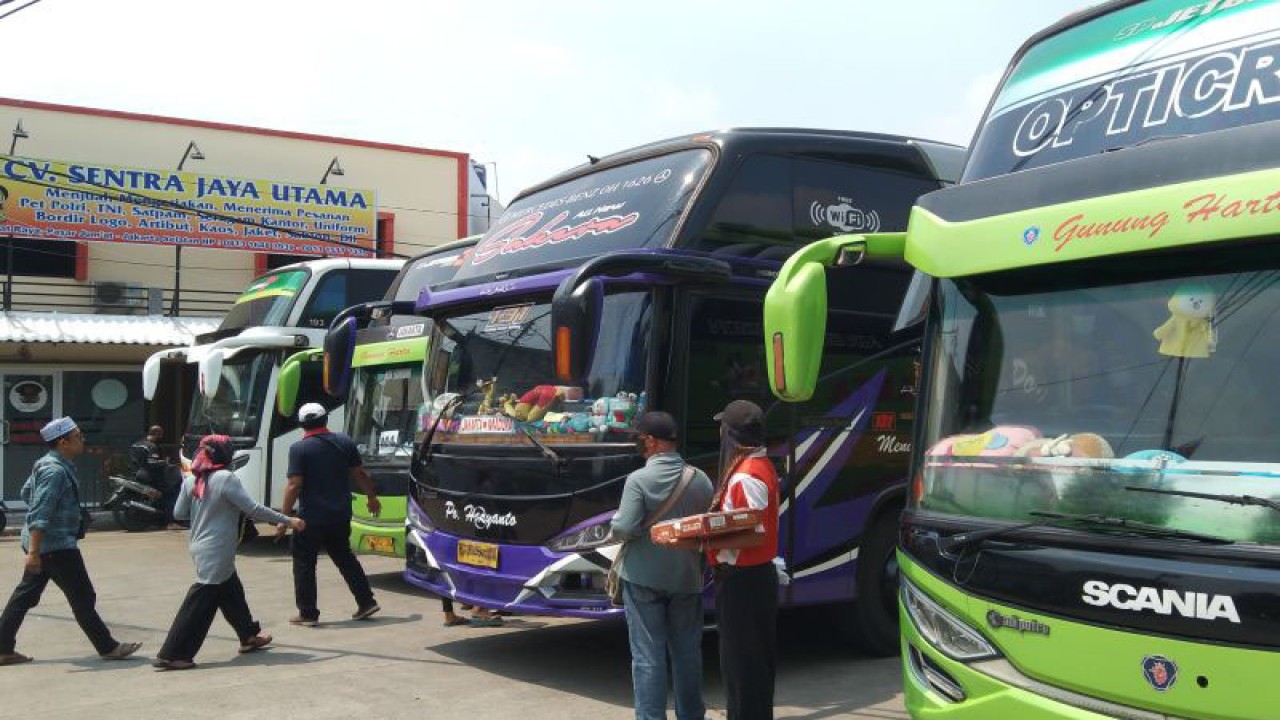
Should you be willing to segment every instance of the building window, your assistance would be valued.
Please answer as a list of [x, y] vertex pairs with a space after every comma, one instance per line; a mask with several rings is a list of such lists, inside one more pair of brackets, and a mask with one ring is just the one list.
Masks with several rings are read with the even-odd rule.
[[5, 238], [0, 245], [0, 273], [9, 274], [8, 259], [9, 255], [7, 246], [11, 243], [13, 250], [13, 264], [12, 275], [19, 276], [52, 277], [57, 278], [76, 278], [77, 243], [73, 242], [22, 238]]

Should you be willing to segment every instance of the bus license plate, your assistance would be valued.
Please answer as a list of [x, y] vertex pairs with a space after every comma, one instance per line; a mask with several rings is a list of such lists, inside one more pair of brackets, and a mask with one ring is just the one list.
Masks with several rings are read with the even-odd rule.
[[366, 549], [374, 552], [390, 554], [395, 554], [394, 538], [389, 537], [369, 536], [365, 536], [364, 541]]
[[498, 556], [499, 546], [495, 544], [459, 540], [457, 547], [457, 560], [461, 563], [494, 569], [498, 569]]

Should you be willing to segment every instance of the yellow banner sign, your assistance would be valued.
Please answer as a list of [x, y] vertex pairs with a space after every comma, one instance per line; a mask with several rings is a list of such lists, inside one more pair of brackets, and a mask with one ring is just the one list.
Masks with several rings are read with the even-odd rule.
[[373, 191], [298, 184], [275, 180], [248, 179], [24, 158], [0, 155], [0, 235], [40, 239], [174, 245], [260, 252], [334, 256], [372, 256], [376, 234], [376, 205]]

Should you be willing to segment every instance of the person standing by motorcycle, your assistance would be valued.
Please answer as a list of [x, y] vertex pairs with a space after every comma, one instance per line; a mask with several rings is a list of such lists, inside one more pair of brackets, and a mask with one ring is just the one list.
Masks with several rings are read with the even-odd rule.
[[96, 594], [77, 543], [84, 535], [79, 497], [79, 486], [74, 461], [85, 450], [85, 436], [70, 417], [62, 417], [47, 423], [39, 432], [51, 450], [35, 462], [32, 473], [23, 486], [20, 494], [28, 507], [21, 538], [21, 546], [26, 554], [23, 576], [0, 616], [0, 666], [31, 662], [31, 657], [15, 652], [16, 637], [28, 611], [37, 606], [49, 581], [53, 581], [65, 595], [77, 622], [103, 660], [121, 660], [135, 653], [142, 644], [134, 642], [119, 642], [114, 638], [96, 610]]
[[183, 670], [195, 667], [194, 658], [207, 636], [215, 614], [219, 609], [238, 635], [240, 653], [252, 652], [270, 644], [273, 638], [254, 620], [234, 564], [238, 544], [241, 512], [262, 521], [290, 527], [297, 533], [306, 527], [300, 518], [291, 518], [261, 505], [250, 498], [239, 479], [230, 468], [234, 453], [229, 436], [209, 435], [201, 440], [191, 469], [193, 477], [184, 484], [176, 504], [175, 515], [191, 522], [189, 549], [196, 568], [196, 583], [191, 586], [178, 611], [165, 641], [153, 664], [159, 670]]
[[168, 530], [182, 530], [173, 515], [173, 510], [182, 482], [180, 470], [161, 454], [159, 444], [164, 436], [164, 428], [159, 425], [153, 425], [148, 430], [146, 435], [129, 447], [130, 470], [137, 481], [161, 491], [161, 508], [164, 512]]

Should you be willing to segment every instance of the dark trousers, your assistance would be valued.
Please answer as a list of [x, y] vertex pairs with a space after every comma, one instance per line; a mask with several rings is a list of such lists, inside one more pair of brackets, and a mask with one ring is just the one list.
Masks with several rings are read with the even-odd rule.
[[322, 550], [329, 556], [339, 571], [356, 601], [358, 608], [366, 608], [376, 603], [364, 569], [350, 548], [350, 524], [346, 521], [338, 523], [313, 523], [308, 521], [305, 531], [293, 535], [292, 548], [295, 601], [301, 617], [311, 620], [318, 619], [316, 567], [319, 554]]
[[773, 716], [774, 687], [776, 655], [777, 574], [772, 562], [740, 568], [716, 566], [714, 590], [716, 615], [719, 632], [719, 653], [726, 698], [728, 720], [771, 720]]
[[0, 617], [0, 653], [11, 653], [15, 651], [16, 637], [28, 611], [37, 606], [49, 581], [53, 581], [64, 594], [80, 627], [100, 655], [115, 649], [119, 643], [113, 637], [96, 610], [96, 593], [79, 549], [67, 549], [41, 555], [42, 568], [39, 574], [24, 573]]
[[237, 574], [233, 573], [229, 579], [219, 584], [192, 584], [176, 615], [163, 646], [157, 656], [161, 660], [193, 660], [206, 638], [216, 613], [220, 610], [242, 643], [258, 634], [262, 628], [253, 618], [247, 603], [244, 588]]

